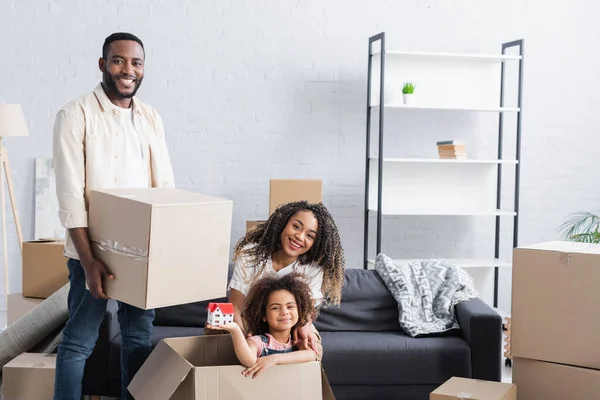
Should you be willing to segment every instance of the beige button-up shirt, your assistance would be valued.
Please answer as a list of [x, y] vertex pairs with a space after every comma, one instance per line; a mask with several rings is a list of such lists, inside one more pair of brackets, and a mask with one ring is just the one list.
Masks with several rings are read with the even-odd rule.
[[[56, 190], [59, 207], [59, 219], [66, 229], [88, 226], [88, 208], [91, 191], [97, 189], [109, 189], [123, 186], [119, 183], [119, 177], [128, 171], [127, 160], [119, 160], [117, 144], [122, 138], [120, 114], [123, 110], [113, 104], [106, 95], [100, 83], [93, 91], [67, 104], [57, 114], [54, 127], [53, 150], [53, 161], [56, 180]], [[143, 161], [148, 169], [149, 187], [174, 187], [174, 176], [166, 144], [162, 119], [155, 109], [134, 97], [132, 104], [133, 121], [138, 137]], [[80, 259], [67, 232], [66, 238], [65, 257]]]

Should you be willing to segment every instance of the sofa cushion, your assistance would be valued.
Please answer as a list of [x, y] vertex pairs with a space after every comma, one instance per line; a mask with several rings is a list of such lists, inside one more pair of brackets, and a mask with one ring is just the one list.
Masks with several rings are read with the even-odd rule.
[[471, 377], [471, 357], [469, 345], [461, 337], [448, 334], [423, 338], [413, 338], [400, 331], [394, 332], [321, 332], [324, 350], [323, 365], [331, 385], [438, 385], [453, 376]]
[[398, 305], [384, 283], [375, 270], [353, 269], [346, 269], [345, 274], [341, 303], [340, 307], [332, 306], [321, 308], [320, 314], [314, 324], [319, 331], [400, 331], [400, 327], [398, 319]]

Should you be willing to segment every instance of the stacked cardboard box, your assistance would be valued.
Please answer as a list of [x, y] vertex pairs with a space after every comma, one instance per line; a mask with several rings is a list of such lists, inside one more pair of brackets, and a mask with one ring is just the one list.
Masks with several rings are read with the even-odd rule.
[[[308, 201], [312, 203], [317, 203], [322, 201], [323, 192], [322, 185], [322, 180], [285, 179], [270, 179], [269, 204], [269, 216], [273, 213], [277, 207], [283, 204], [295, 201], [304, 200]], [[255, 226], [265, 222], [263, 219], [258, 221], [246, 221], [246, 230], [248, 231]]]
[[437, 141], [438, 150], [438, 154], [440, 159], [467, 159], [466, 148], [466, 144], [464, 141], [456, 140], [449, 140], [445, 141]]
[[40, 239], [23, 243], [22, 264], [22, 285], [21, 292], [8, 294], [7, 299], [7, 323], [10, 325], [26, 314], [68, 282], [68, 270], [66, 264], [67, 259], [63, 255], [65, 241], [57, 239]]
[[558, 241], [517, 248], [514, 252], [513, 263], [511, 335], [510, 349], [513, 360], [513, 382], [519, 387], [519, 400], [589, 399], [600, 398], [600, 348], [597, 343], [600, 330], [600, 297], [597, 292], [600, 279], [600, 245]]

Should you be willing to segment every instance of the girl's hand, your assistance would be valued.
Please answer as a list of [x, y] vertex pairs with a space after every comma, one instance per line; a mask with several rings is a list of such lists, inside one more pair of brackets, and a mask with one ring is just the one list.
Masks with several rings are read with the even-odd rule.
[[297, 347], [295, 348], [307, 350], [311, 349], [317, 354], [316, 344], [317, 338], [312, 328], [312, 323], [308, 323], [302, 327], [298, 327], [293, 330], [293, 339], [292, 344]]
[[242, 375], [247, 376], [252, 375], [252, 379], [256, 378], [259, 374], [267, 369], [272, 366], [277, 365], [277, 355], [269, 355], [271, 356], [266, 356], [258, 358], [257, 362], [253, 366], [242, 371]]
[[212, 325], [207, 323], [206, 325], [206, 329], [213, 330], [219, 330], [226, 331], [230, 333], [237, 330], [241, 330], [239, 326], [236, 322], [232, 322], [224, 325]]

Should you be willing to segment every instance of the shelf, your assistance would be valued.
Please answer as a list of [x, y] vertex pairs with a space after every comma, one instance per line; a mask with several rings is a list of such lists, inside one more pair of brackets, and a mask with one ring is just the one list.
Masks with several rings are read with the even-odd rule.
[[[505, 262], [498, 259], [459, 258], [431, 258], [425, 260], [431, 260], [435, 259], [442, 260], [461, 268], [492, 268], [496, 267], [503, 268], [511, 268], [512, 264], [509, 262]], [[393, 259], [394, 262], [405, 262], [419, 260], [424, 260], [416, 258], [414, 259]], [[375, 260], [369, 260], [368, 263], [370, 268], [374, 267]]]
[[[429, 158], [384, 158], [382, 173], [382, 210], [384, 215], [413, 215], [482, 216], [515, 216], [514, 210], [497, 210], [495, 205], [497, 200], [497, 170], [505, 162], [515, 162], [515, 160], [466, 160]], [[368, 209], [375, 212], [378, 208], [378, 179], [379, 159], [370, 158], [369, 183], [368, 184], [369, 196]]]
[[[476, 210], [470, 211], [445, 210], [417, 209], [407, 210], [398, 209], [384, 212], [383, 215], [390, 216], [407, 216], [411, 215], [428, 216], [515, 216], [516, 212], [508, 210], [474, 211]], [[369, 212], [377, 212], [377, 208], [369, 208]]]
[[[436, 163], [436, 164], [440, 163], [477, 164], [516, 164], [519, 162], [516, 160], [501, 160], [469, 159], [447, 159], [425, 158], [384, 158], [382, 162], [387, 163]], [[369, 159], [377, 162], [378, 158], [376, 157], [372, 158]]]
[[[463, 60], [487, 62], [495, 62], [516, 61], [521, 60], [522, 56], [518, 55], [487, 54], [481, 53], [455, 53], [433, 52], [403, 51], [396, 51], [386, 50], [385, 55], [397, 58], [411, 58], [413, 59], [424, 58], [446, 60]], [[378, 56], [382, 53], [380, 50], [372, 52], [373, 56]]]
[[[443, 106], [421, 105], [412, 104], [410, 105], [406, 105], [399, 103], [388, 103], [383, 107], [385, 108], [412, 109], [417, 110], [434, 110], [457, 111], [491, 112], [518, 112], [521, 110], [519, 108], [509, 107], [487, 107], [465, 106]], [[372, 109], [380, 106], [376, 104], [371, 106]]]

